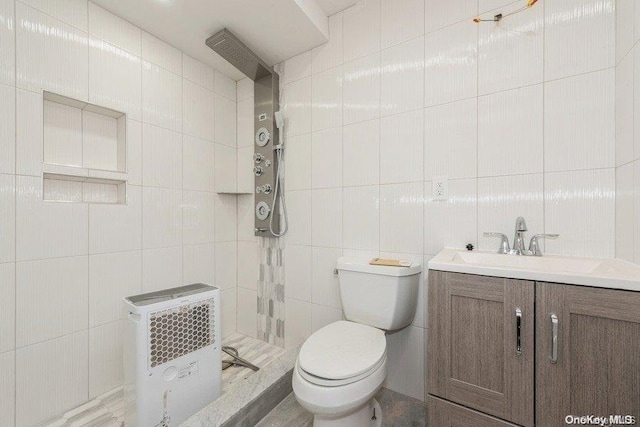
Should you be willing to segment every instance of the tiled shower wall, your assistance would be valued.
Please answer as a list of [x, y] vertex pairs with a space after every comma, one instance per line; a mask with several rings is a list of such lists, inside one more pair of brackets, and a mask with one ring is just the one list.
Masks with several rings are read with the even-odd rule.
[[[214, 283], [223, 288], [223, 333], [236, 332], [236, 197], [215, 194], [236, 184], [236, 83], [150, 35], [85, 0], [54, 1], [34, 0], [0, 0], [0, 426], [29, 426], [122, 384], [120, 307], [122, 296], [195, 282]], [[127, 206], [42, 202], [42, 88], [127, 113], [129, 182]]]
[[[330, 18], [330, 42], [288, 60], [284, 66], [284, 103], [286, 115], [286, 184], [290, 223], [285, 250], [286, 340], [288, 346], [297, 345], [319, 327], [342, 316], [337, 278], [332, 272], [339, 255], [386, 256], [406, 258], [425, 263], [444, 246], [464, 247], [468, 242], [483, 250], [497, 250], [499, 241], [483, 237], [483, 231], [500, 231], [512, 237], [516, 216], [525, 216], [531, 233], [561, 233], [561, 239], [544, 243], [548, 253], [612, 258], [615, 254], [615, 82], [616, 0], [539, 0], [534, 7], [496, 23], [475, 24], [471, 19], [479, 14], [487, 20], [522, 7], [525, 0], [361, 0], [358, 4]], [[389, 336], [389, 388], [420, 399], [424, 398], [424, 303], [421, 295], [413, 326]], [[432, 197], [432, 179], [438, 176], [448, 176], [448, 201], [435, 201]]]
[[617, 0], [616, 41], [616, 257], [640, 264], [640, 42], [640, 4], [634, 0]]

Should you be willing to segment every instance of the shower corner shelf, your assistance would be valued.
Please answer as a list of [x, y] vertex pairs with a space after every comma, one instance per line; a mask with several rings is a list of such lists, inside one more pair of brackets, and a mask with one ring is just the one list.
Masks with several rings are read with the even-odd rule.
[[230, 195], [234, 196], [245, 195], [252, 195], [253, 193], [254, 192], [242, 191], [226, 191], [220, 190], [215, 192], [220, 195]]

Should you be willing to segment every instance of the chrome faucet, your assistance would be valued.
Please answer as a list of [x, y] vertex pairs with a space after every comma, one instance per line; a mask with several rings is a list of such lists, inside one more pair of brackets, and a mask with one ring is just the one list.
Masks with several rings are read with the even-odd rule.
[[527, 230], [525, 219], [522, 217], [518, 217], [516, 220], [515, 229], [515, 233], [514, 237], [513, 246], [510, 253], [516, 255], [527, 255], [525, 248], [524, 238], [524, 234]]
[[526, 224], [524, 217], [518, 217], [516, 221], [514, 239], [512, 248], [510, 248], [508, 238], [505, 234], [497, 232], [485, 232], [484, 235], [488, 237], [500, 237], [501, 239], [500, 246], [497, 252], [501, 254], [532, 256], [543, 256], [542, 252], [540, 249], [539, 239], [544, 238], [558, 238], [560, 234], [536, 234], [531, 238], [528, 250], [525, 248], [524, 237], [524, 233], [528, 230]]

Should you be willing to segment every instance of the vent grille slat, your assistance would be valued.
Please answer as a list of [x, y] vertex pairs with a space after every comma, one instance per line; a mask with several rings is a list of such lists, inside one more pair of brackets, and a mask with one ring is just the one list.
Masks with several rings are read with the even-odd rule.
[[213, 298], [203, 301], [149, 313], [149, 364], [151, 368], [158, 366], [215, 343], [214, 324], [214, 309]]

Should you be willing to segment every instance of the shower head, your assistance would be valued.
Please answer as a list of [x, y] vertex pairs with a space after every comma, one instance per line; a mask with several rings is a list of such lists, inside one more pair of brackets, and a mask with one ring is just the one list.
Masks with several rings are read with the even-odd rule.
[[276, 126], [281, 132], [284, 127], [284, 119], [282, 111], [279, 110], [274, 113], [276, 124]]
[[258, 80], [273, 73], [272, 67], [269, 66], [254, 53], [232, 33], [225, 28], [208, 38], [205, 43], [209, 47], [234, 66], [242, 72], [249, 78], [254, 81]]

